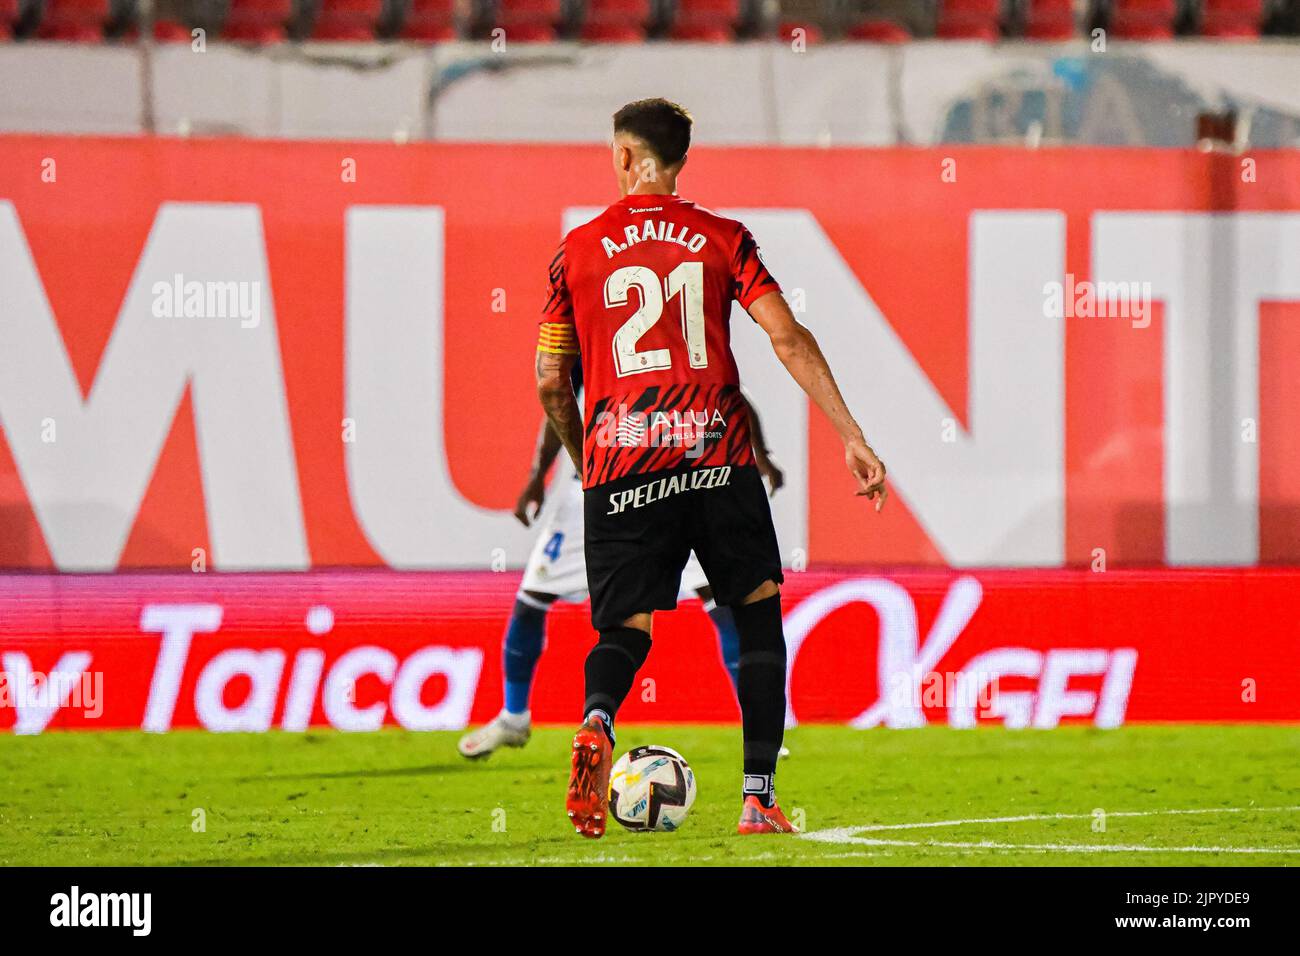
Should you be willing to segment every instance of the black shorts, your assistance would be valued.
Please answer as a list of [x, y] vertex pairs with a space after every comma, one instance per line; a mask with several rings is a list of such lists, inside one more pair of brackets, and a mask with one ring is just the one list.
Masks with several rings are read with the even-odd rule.
[[634, 614], [675, 608], [683, 569], [694, 549], [719, 606], [738, 603], [766, 580], [783, 581], [779, 551], [764, 483], [755, 465], [694, 467], [624, 477], [584, 491], [585, 551], [594, 628], [615, 627]]

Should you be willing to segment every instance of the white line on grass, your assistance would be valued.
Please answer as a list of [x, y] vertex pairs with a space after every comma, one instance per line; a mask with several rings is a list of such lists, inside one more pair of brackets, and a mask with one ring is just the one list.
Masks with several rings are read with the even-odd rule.
[[[1300, 854], [1300, 847], [1270, 847], [1194, 846], [1176, 847], [1124, 844], [1070, 844], [1066, 843], [1018, 844], [986, 841], [889, 840], [859, 836], [864, 833], [1006, 823], [1094, 818], [1094, 813], [1055, 813], [892, 824], [881, 824], [836, 828], [801, 834], [802, 839], [833, 844], [853, 844], [869, 846], [921, 847], [1076, 852], [1086, 853], [1107, 852], [1176, 852], [1199, 853]], [[1227, 813], [1267, 813], [1300, 811], [1300, 806], [1254, 808], [1249, 807], [1174, 809], [1139, 811], [1118, 811], [1106, 813], [1105, 817], [1135, 817]]]
[[841, 842], [873, 846], [922, 847], [961, 849], [982, 849], [1092, 853], [1109, 852], [1166, 852], [1199, 853], [1276, 854], [1300, 854], [1300, 848], [1275, 847], [1191, 846], [1155, 846], [1140, 844], [1065, 844], [1057, 843], [1035, 844], [1020, 844], [989, 841], [968, 842], [952, 841], [918, 841], [863, 839], [852, 838]]

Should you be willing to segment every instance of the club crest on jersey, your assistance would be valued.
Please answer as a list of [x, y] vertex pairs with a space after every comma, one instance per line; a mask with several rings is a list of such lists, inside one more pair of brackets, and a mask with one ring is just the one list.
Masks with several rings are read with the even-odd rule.
[[602, 246], [608, 258], [612, 258], [617, 254], [640, 242], [652, 241], [671, 242], [682, 246], [692, 253], [698, 253], [707, 242], [707, 237], [699, 233], [692, 232], [689, 228], [660, 219], [647, 219], [640, 223], [626, 226], [619, 240], [605, 235], [601, 239]]

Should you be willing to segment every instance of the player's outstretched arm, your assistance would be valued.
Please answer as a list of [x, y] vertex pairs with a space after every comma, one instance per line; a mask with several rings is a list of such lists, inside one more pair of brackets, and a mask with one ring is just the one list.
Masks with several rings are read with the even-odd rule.
[[583, 435], [581, 413], [572, 384], [572, 370], [578, 356], [571, 354], [538, 350], [536, 364], [536, 376], [538, 397], [552, 428], [570, 456], [579, 474], [583, 471], [581, 463]]
[[784, 484], [784, 473], [772, 456], [768, 445], [758, 410], [750, 394], [742, 386], [740, 392], [747, 409], [751, 435], [751, 442], [757, 466], [761, 476], [769, 483], [769, 496], [773, 496]]
[[545, 500], [546, 484], [546, 477], [562, 445], [559, 437], [548, 418], [543, 417], [534, 453], [533, 460], [525, 485], [519, 496], [514, 513], [515, 517], [526, 527], [530, 526], [531, 521], [537, 516]]
[[885, 466], [866, 442], [863, 432], [847, 408], [833, 375], [811, 331], [797, 321], [782, 295], [774, 291], [760, 297], [749, 306], [749, 313], [769, 336], [775, 353], [787, 370], [833, 425], [844, 443], [846, 464], [859, 486], [858, 494], [875, 500], [877, 511], [881, 510], [887, 497]]

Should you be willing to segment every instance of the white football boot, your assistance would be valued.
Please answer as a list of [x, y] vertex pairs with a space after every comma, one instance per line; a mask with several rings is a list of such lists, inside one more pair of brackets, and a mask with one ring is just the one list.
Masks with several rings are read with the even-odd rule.
[[530, 712], [517, 715], [503, 711], [487, 724], [464, 735], [458, 742], [457, 749], [462, 756], [472, 759], [485, 758], [502, 746], [519, 748], [524, 746], [530, 740]]

